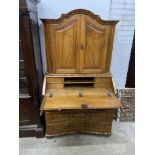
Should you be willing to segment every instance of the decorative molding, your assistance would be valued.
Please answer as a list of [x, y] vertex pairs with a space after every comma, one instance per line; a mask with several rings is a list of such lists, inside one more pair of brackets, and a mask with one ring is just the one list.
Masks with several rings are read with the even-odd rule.
[[61, 18], [55, 19], [39, 19], [43, 22], [47, 22], [46, 23], [50, 22], [51, 24], [51, 22], [55, 23], [59, 23], [66, 19], [67, 19], [74, 15], [81, 14], [86, 15], [94, 19], [99, 23], [107, 25], [111, 24], [109, 25], [115, 25], [120, 21], [116, 20], [105, 20], [101, 19], [99, 15], [96, 15], [92, 12], [88, 10], [82, 9], [75, 9], [77, 10], [73, 10], [66, 14], [63, 14], [59, 17]]

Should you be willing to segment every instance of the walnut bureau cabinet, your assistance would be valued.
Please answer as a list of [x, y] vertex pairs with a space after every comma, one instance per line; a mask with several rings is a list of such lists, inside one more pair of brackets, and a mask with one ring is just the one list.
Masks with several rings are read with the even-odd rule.
[[46, 136], [53, 136], [73, 132], [87, 132], [104, 134], [110, 135], [111, 133], [113, 116], [116, 109], [122, 106], [116, 95], [116, 91], [110, 71], [110, 67], [112, 51], [114, 36], [115, 26], [118, 21], [104, 21], [98, 16], [87, 10], [79, 9], [62, 15], [59, 19], [42, 19], [44, 30], [44, 39], [46, 55], [47, 69], [47, 73], [44, 78], [43, 87], [43, 91], [42, 93], [44, 97], [40, 108], [41, 114], [45, 112], [46, 132]]

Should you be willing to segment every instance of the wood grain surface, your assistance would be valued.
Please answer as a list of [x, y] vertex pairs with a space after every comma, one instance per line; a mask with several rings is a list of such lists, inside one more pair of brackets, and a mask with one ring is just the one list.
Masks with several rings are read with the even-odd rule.
[[63, 74], [70, 73], [68, 74], [85, 73], [93, 74], [95, 73], [99, 74], [109, 72], [110, 68], [112, 48], [113, 44], [115, 26], [118, 21], [105, 21], [97, 20], [95, 15], [87, 11], [81, 10], [76, 10], [61, 18], [61, 20], [48, 20], [42, 19], [44, 27], [44, 31], [45, 47], [47, 63], [47, 72], [50, 73]]
[[74, 132], [86, 132], [107, 134], [111, 134], [113, 116], [116, 109], [122, 106], [116, 95], [116, 90], [113, 78], [110, 72], [110, 67], [113, 44], [115, 27], [118, 21], [107, 21], [103, 20], [98, 16], [87, 10], [78, 9], [72, 11], [67, 14], [63, 14], [59, 19], [42, 19], [44, 27], [44, 34], [47, 68], [47, 73], [46, 73], [43, 85], [43, 94], [44, 98], [40, 110], [45, 112], [46, 130], [46, 136], [51, 136]]

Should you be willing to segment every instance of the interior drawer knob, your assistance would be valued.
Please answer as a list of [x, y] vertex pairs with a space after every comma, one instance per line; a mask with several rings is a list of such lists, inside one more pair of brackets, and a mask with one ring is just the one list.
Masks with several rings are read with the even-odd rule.
[[83, 94], [81, 93], [79, 93], [79, 97], [83, 97]]
[[49, 94], [49, 97], [53, 97], [53, 94]]
[[112, 95], [112, 94], [108, 92], [107, 94], [110, 98]]

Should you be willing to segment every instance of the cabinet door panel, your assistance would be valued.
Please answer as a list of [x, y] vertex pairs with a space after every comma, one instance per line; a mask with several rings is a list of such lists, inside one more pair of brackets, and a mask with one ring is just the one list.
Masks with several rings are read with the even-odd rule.
[[109, 30], [108, 26], [101, 25], [92, 19], [87, 16], [82, 16], [81, 21], [81, 52], [80, 50], [81, 58], [81, 64], [82, 64], [81, 68], [81, 72], [84, 73], [105, 73], [106, 71], [106, 62], [108, 46], [108, 38]]
[[72, 72], [76, 72], [76, 48], [75, 50], [76, 46], [76, 25], [77, 24], [73, 23], [66, 26], [64, 27], [66, 28], [61, 28], [56, 31], [56, 40], [57, 52], [55, 54], [57, 61], [56, 72], [60, 72], [66, 69], [72, 70]]
[[[46, 49], [49, 55], [49, 58], [47, 56], [47, 59], [50, 59], [47, 63], [51, 63], [51, 59], [54, 66], [50, 65], [52, 64], [46, 64], [48, 65], [48, 71], [48, 72], [61, 73], [77, 73], [78, 71], [78, 53], [79, 55], [78, 48], [78, 34], [79, 34], [78, 30], [78, 26], [79, 20], [77, 15], [76, 15], [67, 20], [64, 21], [58, 24], [51, 24], [49, 25], [49, 29], [47, 33], [47, 35], [51, 35], [49, 37], [49, 39], [47, 39], [48, 49]], [[53, 67], [49, 67], [50, 66], [52, 66]]]

